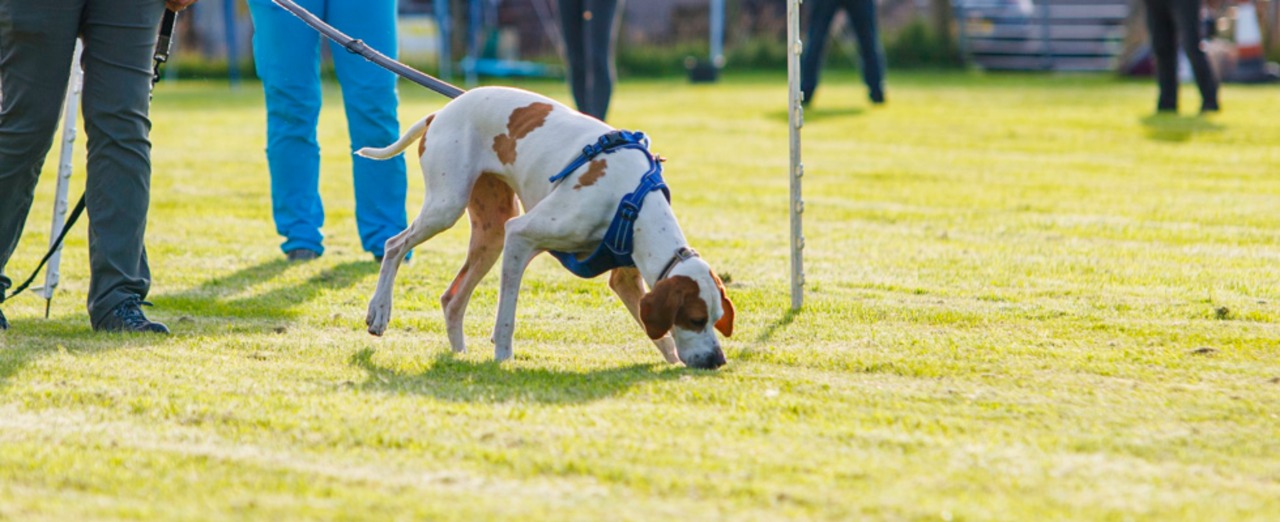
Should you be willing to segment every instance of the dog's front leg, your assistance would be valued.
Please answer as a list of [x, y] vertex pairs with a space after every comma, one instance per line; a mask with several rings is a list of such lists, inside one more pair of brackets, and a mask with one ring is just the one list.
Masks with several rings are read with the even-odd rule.
[[[623, 303], [636, 321], [643, 329], [643, 322], [640, 315], [640, 302], [645, 292], [643, 280], [638, 270], [632, 267], [614, 269], [610, 276], [610, 287]], [[668, 334], [659, 339], [653, 341], [655, 345], [668, 363], [675, 364], [680, 362], [672, 336]]]
[[532, 258], [541, 251], [535, 245], [529, 236], [531, 216], [527, 214], [507, 222], [500, 287], [499, 304], [493, 337], [496, 361], [505, 361], [513, 356], [513, 337], [515, 325], [517, 300], [523, 274]]

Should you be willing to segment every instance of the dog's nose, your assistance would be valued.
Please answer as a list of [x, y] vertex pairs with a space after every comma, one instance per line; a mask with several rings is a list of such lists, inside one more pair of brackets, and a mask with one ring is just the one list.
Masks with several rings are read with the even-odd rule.
[[726, 359], [722, 350], [718, 349], [709, 354], [692, 358], [688, 363], [689, 366], [701, 369], [716, 369], [726, 364]]

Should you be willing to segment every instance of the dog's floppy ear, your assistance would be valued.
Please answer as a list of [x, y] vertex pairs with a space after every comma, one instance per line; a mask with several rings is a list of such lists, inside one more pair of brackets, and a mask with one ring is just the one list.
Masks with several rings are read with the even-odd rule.
[[721, 279], [714, 271], [709, 271], [715, 282], [720, 293], [723, 311], [723, 315], [714, 325], [717, 330], [726, 337], [731, 337], [733, 331], [735, 311], [734, 305], [728, 296], [724, 285]]
[[651, 339], [656, 340], [661, 338], [672, 329], [678, 311], [683, 302], [687, 292], [686, 286], [679, 283], [676, 278], [670, 278], [658, 282], [651, 291], [640, 300], [640, 317], [647, 334]]

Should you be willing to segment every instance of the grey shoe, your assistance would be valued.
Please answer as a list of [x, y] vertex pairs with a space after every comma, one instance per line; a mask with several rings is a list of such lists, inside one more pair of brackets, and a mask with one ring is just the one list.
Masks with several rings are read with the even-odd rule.
[[291, 250], [286, 252], [287, 259], [292, 262], [300, 262], [313, 260], [318, 258], [320, 254], [312, 250], [302, 248]]
[[170, 334], [170, 330], [164, 324], [148, 320], [139, 306], [152, 306], [151, 303], [142, 300], [136, 296], [131, 296], [114, 308], [111, 313], [98, 324], [93, 326], [94, 331], [146, 333]]

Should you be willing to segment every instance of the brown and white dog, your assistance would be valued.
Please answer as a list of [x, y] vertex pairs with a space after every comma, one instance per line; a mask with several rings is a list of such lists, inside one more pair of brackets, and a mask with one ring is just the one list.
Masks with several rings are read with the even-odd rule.
[[[471, 237], [467, 259], [441, 299], [449, 340], [455, 353], [466, 351], [462, 320], [472, 291], [504, 251], [497, 318], [493, 336], [496, 361], [511, 358], [517, 298], [523, 272], [533, 257], [543, 251], [591, 252], [600, 244], [623, 196], [635, 190], [651, 164], [643, 152], [627, 149], [600, 156], [554, 184], [547, 179], [570, 163], [583, 148], [614, 129], [544, 96], [513, 88], [485, 87], [472, 89], [409, 128], [397, 142], [384, 148], [362, 148], [357, 155], [380, 160], [395, 156], [421, 137], [418, 149], [427, 193], [421, 212], [407, 229], [387, 241], [375, 293], [371, 299], [366, 320], [370, 334], [381, 335], [387, 329], [392, 307], [392, 289], [397, 270], [409, 250], [454, 225], [465, 210], [470, 213]], [[675, 257], [688, 246], [672, 209], [659, 190], [648, 194], [634, 224], [634, 268], [613, 269], [609, 284], [667, 360], [707, 369], [726, 363], [715, 329], [728, 337], [733, 330], [734, 308], [720, 279], [700, 257]], [[526, 212], [519, 216], [516, 198]], [[646, 283], [653, 291], [645, 295]]]

